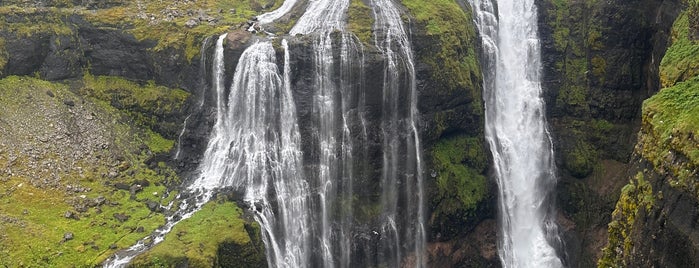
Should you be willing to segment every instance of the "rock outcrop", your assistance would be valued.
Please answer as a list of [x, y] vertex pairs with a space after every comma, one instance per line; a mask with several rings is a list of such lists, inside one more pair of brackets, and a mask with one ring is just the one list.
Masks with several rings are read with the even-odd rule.
[[658, 75], [658, 66], [666, 48], [671, 26], [679, 10], [679, 3], [675, 1], [540, 1], [539, 7], [544, 66], [543, 75], [548, 118], [554, 139], [557, 161], [561, 177], [558, 189], [558, 202], [564, 217], [572, 220], [572, 224], [563, 224], [569, 263], [575, 267], [589, 267], [595, 264], [600, 255], [600, 248], [605, 244], [607, 224], [621, 188], [627, 181], [627, 175], [640, 119], [640, 110], [642, 101], [659, 90]]

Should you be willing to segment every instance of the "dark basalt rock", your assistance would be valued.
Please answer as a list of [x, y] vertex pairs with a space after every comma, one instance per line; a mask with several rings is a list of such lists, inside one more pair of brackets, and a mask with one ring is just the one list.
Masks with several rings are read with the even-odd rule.
[[[605, 238], [599, 231], [606, 229], [620, 190], [629, 178], [622, 175], [628, 169], [639, 126], [642, 101], [659, 90], [658, 66], [667, 46], [671, 26], [680, 9], [679, 1], [671, 0], [614, 1], [588, 2], [564, 1], [560, 11], [552, 0], [537, 1], [539, 16], [539, 30], [542, 41], [543, 79], [544, 96], [547, 106], [547, 113], [556, 152], [556, 161], [561, 178], [557, 191], [559, 204], [565, 217], [574, 221], [565, 232], [567, 253], [571, 267], [589, 267], [595, 265]], [[618, 169], [612, 173], [608, 168]]]

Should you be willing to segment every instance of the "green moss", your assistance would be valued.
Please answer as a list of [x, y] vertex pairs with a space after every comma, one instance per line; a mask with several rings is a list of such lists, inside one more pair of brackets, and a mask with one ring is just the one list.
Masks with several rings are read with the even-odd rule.
[[592, 146], [582, 140], [578, 140], [574, 148], [566, 153], [565, 158], [565, 165], [567, 170], [574, 176], [580, 178], [586, 177], [592, 173], [595, 164], [597, 160], [597, 156], [596, 152]]
[[[135, 120], [137, 124], [152, 129], [157, 129], [159, 125], [163, 124], [165, 120], [169, 115], [176, 114], [180, 109], [189, 96], [189, 93], [180, 89], [172, 89], [162, 86], [158, 86], [152, 81], [143, 85], [120, 77], [100, 76], [96, 77], [89, 74], [84, 75], [84, 86], [80, 91], [83, 95], [95, 98], [105, 102], [127, 114]], [[163, 143], [161, 139], [163, 137], [149, 135], [149, 143], [157, 146], [157, 152], [172, 146], [167, 143]]]
[[174, 140], [169, 140], [164, 138], [159, 134], [149, 130], [146, 132], [148, 136], [146, 143], [150, 150], [154, 153], [165, 153], [170, 151], [174, 145]]
[[9, 55], [7, 53], [5, 46], [5, 39], [1, 37], [0, 38], [0, 76], [4, 75], [4, 71], [6, 64], [7, 64]]
[[[200, 42], [204, 37], [218, 34], [228, 31], [231, 26], [241, 25], [256, 15], [262, 12], [272, 10], [275, 6], [271, 5], [266, 9], [261, 9], [265, 1], [253, 0], [249, 1], [229, 0], [222, 1], [190, 1], [184, 2], [150, 1], [143, 2], [142, 12], [147, 18], [139, 18], [133, 15], [140, 13], [135, 3], [123, 7], [101, 10], [93, 14], [87, 14], [90, 20], [108, 25], [120, 25], [129, 24], [134, 26], [131, 32], [140, 40], [154, 40], [159, 43], [153, 48], [157, 51], [169, 48], [182, 49], [189, 60], [193, 59], [199, 52]], [[200, 22], [197, 26], [190, 28], [184, 25], [189, 19], [199, 15], [175, 17], [169, 20], [162, 12], [171, 9], [179, 10], [183, 13], [187, 10], [194, 10], [196, 14], [201, 10], [218, 21], [215, 25], [211, 25], [207, 22]], [[235, 13], [228, 12], [235, 8]], [[278, 4], [282, 1], [272, 1]], [[155, 18], [155, 24], [150, 18]], [[223, 11], [218, 14], [218, 10]]]
[[[151, 168], [145, 162], [152, 156], [147, 153], [141, 153], [139, 149], [147, 138], [143, 131], [134, 128], [124, 120], [120, 112], [109, 106], [97, 105], [74, 94], [66, 85], [25, 77], [11, 76], [0, 80], [0, 116], [2, 123], [13, 123], [9, 127], [14, 133], [1, 132], [4, 150], [0, 150], [0, 164], [11, 168], [13, 173], [0, 173], [0, 234], [0, 266], [17, 267], [92, 267], [103, 261], [117, 250], [127, 248], [165, 222], [163, 214], [151, 212], [144, 203], [148, 199], [159, 200], [167, 190], [163, 184], [172, 180], [177, 181], [173, 171], [166, 166]], [[105, 125], [105, 131], [102, 135], [112, 135], [116, 138], [109, 141], [109, 148], [93, 151], [89, 159], [78, 159], [62, 158], [54, 148], [43, 154], [40, 149], [35, 156], [26, 154], [19, 148], [6, 147], [15, 144], [39, 148], [44, 146], [29, 133], [34, 127], [44, 131], [56, 122], [54, 112], [72, 114], [64, 103], [66, 99], [76, 100], [75, 112], [85, 109], [95, 118], [91, 120]], [[60, 186], [43, 186], [32, 181], [31, 177], [38, 169], [29, 164], [36, 162], [70, 162], [71, 168], [65, 169], [57, 167], [52, 172], [60, 177]], [[151, 184], [133, 198], [128, 191], [118, 190], [109, 185], [115, 182], [129, 183], [135, 180], [147, 180]], [[76, 212], [80, 220], [64, 218], [65, 211], [77, 211], [75, 204], [83, 204], [100, 196], [106, 199], [104, 205], [90, 206], [83, 212]], [[77, 185], [91, 190], [78, 193], [66, 191], [66, 185]], [[121, 222], [113, 216], [119, 212], [129, 216], [128, 220]], [[71, 240], [61, 242], [65, 232], [72, 232], [75, 237]], [[105, 175], [113, 169], [118, 170], [116, 178], [108, 179]], [[14, 127], [19, 119], [25, 127]], [[88, 140], [95, 134], [81, 134]], [[8, 165], [10, 154], [17, 157]], [[121, 159], [116, 165], [113, 161], [115, 157]], [[117, 249], [110, 249], [110, 245], [116, 245]], [[41, 109], [47, 114], [36, 113]], [[143, 232], [135, 231], [143, 226]], [[69, 114], [65, 120], [72, 120]], [[4, 218], [13, 219], [7, 222]]]
[[69, 13], [63, 12], [57, 8], [45, 8], [41, 9], [33, 8], [22, 8], [15, 6], [2, 6], [0, 9], [0, 14], [2, 17], [0, 20], [0, 28], [8, 32], [13, 33], [20, 37], [26, 37], [42, 33], [56, 35], [71, 35], [73, 31], [64, 20]]
[[661, 62], [660, 67], [660, 76], [662, 87], [669, 87], [681, 82], [692, 78], [699, 75], [699, 40], [690, 40], [689, 35], [689, 20], [687, 12], [683, 12], [678, 18], [673, 25], [671, 38], [672, 45], [667, 49], [666, 53]]
[[583, 58], [576, 59], [568, 58], [558, 65], [559, 69], [563, 74], [566, 79], [560, 89], [556, 102], [557, 106], [572, 110], [572, 112], [580, 114], [589, 112], [589, 105], [587, 104], [588, 92], [588, 86], [585, 84], [579, 82], [588, 80], [585, 75], [588, 68], [587, 60]]
[[624, 186], [620, 197], [612, 216], [612, 222], [608, 224], [609, 230], [608, 244], [603, 250], [603, 254], [598, 263], [598, 267], [602, 268], [613, 267], [628, 267], [630, 263], [627, 263], [625, 258], [631, 254], [634, 244], [632, 233], [635, 220], [642, 209], [648, 213], [654, 206], [656, 197], [654, 196], [652, 187], [649, 182], [645, 180], [643, 173], [639, 172], [635, 177], [631, 179], [628, 185]]
[[439, 217], [462, 217], [462, 221], [468, 221], [482, 201], [486, 198], [488, 192], [487, 187], [487, 180], [483, 173], [486, 167], [486, 157], [481, 139], [461, 136], [440, 140], [435, 146], [432, 153], [435, 170], [437, 174], [436, 180], [437, 190], [435, 214]]
[[[39, 8], [27, 7], [21, 2], [13, 3], [0, 7], [0, 14], [4, 15], [0, 22], [0, 27], [22, 36], [28, 36], [38, 33], [49, 33], [65, 35], [71, 34], [72, 30], [64, 21], [67, 16], [80, 15], [99, 27], [113, 27], [124, 29], [140, 40], [153, 40], [157, 42], [152, 50], [159, 51], [167, 49], [174, 49], [179, 51], [190, 61], [200, 53], [200, 43], [205, 37], [219, 34], [228, 31], [232, 27], [241, 26], [256, 15], [273, 9], [279, 6], [284, 1], [251, 0], [247, 1], [233, 0], [217, 1], [123, 1], [112, 7], [94, 10], [72, 4], [49, 3], [50, 7], [46, 8]], [[200, 10], [206, 16], [215, 19], [216, 23], [210, 23], [206, 21], [198, 22], [198, 26], [190, 27], [184, 26], [189, 19], [198, 19]], [[11, 16], [20, 16], [25, 18], [19, 22], [8, 23], [6, 18]], [[235, 8], [235, 13], [229, 11]]]
[[551, 1], [553, 5], [553, 9], [549, 11], [554, 14], [554, 20], [548, 24], [551, 24], [553, 29], [553, 34], [554, 46], [558, 51], [563, 52], [567, 49], [569, 44], [570, 38], [570, 30], [566, 25], [570, 10], [567, 0], [555, 0]]
[[243, 248], [248, 259], [239, 259], [238, 267], [246, 267], [243, 263], [247, 261], [254, 262], [264, 261], [264, 254], [260, 252], [255, 252], [256, 248], [250, 235], [259, 235], [259, 233], [251, 234], [247, 231], [251, 229], [260, 232], [256, 225], [246, 228], [247, 223], [241, 218], [243, 214], [241, 209], [231, 202], [210, 202], [189, 218], [182, 221], [173, 227], [172, 231], [165, 236], [164, 241], [133, 260], [131, 267], [174, 267], [179, 265], [186, 264], [190, 267], [216, 267], [220, 262], [218, 254], [220, 247], [225, 244], [234, 244]]
[[445, 91], [450, 92], [457, 90], [470, 90], [475, 102], [480, 103], [480, 86], [481, 74], [475, 50], [476, 44], [476, 31], [471, 18], [471, 13], [463, 10], [455, 0], [403, 0], [403, 3], [408, 9], [418, 24], [426, 29], [426, 34], [432, 41], [428, 43], [429, 47], [418, 53], [422, 61], [432, 67], [432, 76], [435, 81], [439, 82]]
[[653, 163], [656, 169], [660, 171], [669, 171], [675, 176], [670, 185], [684, 188], [699, 197], [699, 193], [693, 179], [696, 175], [699, 162], [699, 75], [692, 79], [679, 83], [672, 87], [663, 89], [659, 93], [643, 102], [643, 122], [639, 142], [642, 146], [641, 153], [643, 157]]
[[362, 0], [351, 0], [350, 5], [348, 11], [348, 29], [357, 36], [362, 43], [367, 44], [372, 44], [372, 25], [374, 24], [374, 20], [372, 16], [372, 9], [367, 6]]
[[605, 59], [599, 56], [596, 56], [591, 59], [592, 74], [599, 79], [600, 83], [603, 83], [605, 78], [604, 76], [606, 72], [607, 64]]

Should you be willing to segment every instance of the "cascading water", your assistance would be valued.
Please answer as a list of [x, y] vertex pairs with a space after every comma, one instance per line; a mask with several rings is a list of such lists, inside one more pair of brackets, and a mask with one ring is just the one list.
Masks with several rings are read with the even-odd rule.
[[[333, 54], [333, 32], [340, 31], [341, 48], [340, 67], [347, 66], [351, 60], [348, 46], [353, 42], [350, 36], [345, 33], [345, 14], [350, 2], [345, 0], [312, 1], [289, 34], [294, 35], [301, 34], [305, 35], [313, 34], [313, 63], [312, 86], [314, 90], [312, 103], [312, 119], [316, 129], [317, 145], [317, 169], [310, 175], [314, 180], [311, 184], [316, 191], [317, 200], [319, 211], [313, 213], [320, 223], [318, 228], [320, 244], [321, 260], [317, 265], [325, 267], [335, 267], [339, 248], [349, 250], [349, 232], [346, 225], [340, 224], [338, 231], [333, 238], [333, 213], [338, 195], [343, 196], [352, 195], [352, 187], [343, 187], [343, 182], [347, 186], [352, 184], [351, 164], [352, 158], [352, 144], [348, 137], [347, 114], [342, 110], [343, 102], [347, 102], [347, 92], [341, 92], [342, 89], [348, 90], [347, 80], [340, 77], [338, 85], [335, 78], [344, 72], [335, 73], [336, 60]], [[349, 254], [340, 254], [340, 265], [346, 267], [349, 263]], [[346, 210], [340, 212], [347, 214]]]
[[243, 52], [236, 69], [228, 98], [224, 95], [222, 51], [217, 50], [214, 69], [217, 97], [217, 119], [200, 168], [201, 176], [189, 186], [191, 190], [203, 189], [205, 193], [218, 188], [232, 187], [245, 193], [244, 199], [256, 213], [256, 220], [260, 223], [267, 250], [268, 262], [276, 267], [308, 267], [310, 233], [307, 213], [309, 192], [301, 167], [300, 139], [289, 81], [288, 50], [285, 54], [284, 76], [278, 71], [274, 49], [270, 41], [258, 41]]
[[[375, 33], [375, 45], [382, 53], [385, 59], [383, 89], [383, 119], [381, 123], [383, 132], [383, 161], [382, 184], [383, 189], [382, 204], [384, 208], [384, 225], [382, 229], [384, 239], [384, 251], [390, 267], [399, 267], [406, 252], [411, 252], [415, 255], [414, 267], [422, 267], [427, 264], [424, 256], [426, 235], [424, 227], [423, 188], [423, 176], [420, 153], [421, 147], [415, 120], [418, 115], [414, 60], [408, 35], [401, 19], [399, 10], [391, 0], [374, 0]], [[403, 230], [398, 230], [396, 221], [401, 221], [404, 225]], [[402, 214], [397, 209], [402, 202]]]
[[495, 175], [499, 188], [500, 238], [498, 251], [504, 267], [563, 267], [562, 261], [557, 255], [555, 246], [560, 244], [556, 225], [552, 218], [552, 208], [548, 201], [556, 179], [552, 143], [547, 129], [540, 81], [541, 59], [537, 25], [537, 12], [534, 0], [500, 0], [497, 7], [499, 22], [495, 15], [495, 8], [491, 0], [472, 0], [471, 4], [476, 14], [475, 20], [482, 38], [483, 56], [482, 62], [484, 77], [484, 97], [486, 105], [486, 137], [490, 145], [495, 165]]
[[[306, 115], [305, 130], [299, 127], [297, 112], [292, 92], [308, 89], [293, 89], [291, 57], [288, 40], [280, 40], [284, 53], [283, 74], [279, 69], [272, 40], [259, 39], [242, 53], [229, 89], [224, 86], [225, 76], [223, 45], [227, 35], [217, 38], [212, 65], [212, 92], [215, 96], [216, 119], [199, 170], [200, 174], [187, 189], [196, 196], [183, 218], [187, 217], [208, 201], [217, 188], [232, 188], [242, 193], [261, 228], [270, 267], [356, 267], [361, 266], [426, 267], [425, 252], [424, 202], [421, 149], [417, 128], [417, 96], [412, 49], [396, 3], [390, 0], [373, 0], [375, 43], [384, 64], [381, 94], [369, 93], [381, 97], [381, 101], [368, 108], [363, 46], [356, 37], [345, 29], [349, 0], [328, 0], [324, 1], [309, 1], [305, 12], [288, 34], [311, 41], [308, 83], [301, 86], [311, 86]], [[262, 15], [257, 19], [263, 24], [280, 17], [294, 6], [295, 1], [288, 0], [278, 9], [287, 11]], [[383, 156], [383, 163], [373, 163], [367, 158], [374, 154]], [[370, 116], [366, 109], [376, 109], [376, 116]], [[122, 265], [131, 259], [119, 259]], [[173, 225], [178, 221], [170, 220], [168, 224]], [[379, 187], [365, 186], [366, 182]]]

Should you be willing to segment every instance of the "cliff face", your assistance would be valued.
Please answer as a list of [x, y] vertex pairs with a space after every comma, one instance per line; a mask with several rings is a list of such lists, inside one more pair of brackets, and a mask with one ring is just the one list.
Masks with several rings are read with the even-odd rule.
[[562, 223], [566, 240], [569, 262], [580, 267], [589, 267], [595, 264], [605, 243], [607, 224], [621, 188], [628, 180], [631, 158], [640, 121], [641, 102], [659, 90], [658, 66], [666, 48], [671, 26], [680, 8], [679, 1], [585, 1], [547, 0], [539, 2], [540, 33], [543, 40], [544, 84], [548, 118], [555, 145], [557, 163], [561, 179], [558, 185], [558, 204], [562, 212]]
[[699, 43], [694, 33], [698, 24], [690, 22], [699, 15], [699, 3], [690, 1], [684, 12], [675, 21], [671, 34], [671, 44], [660, 65], [660, 76], [663, 89], [643, 103], [642, 121], [638, 141], [635, 146], [630, 183], [623, 188], [621, 197], [614, 211], [612, 221], [609, 226], [609, 242], [599, 263], [599, 267], [618, 266], [699, 267], [696, 257], [699, 252], [699, 231], [696, 220], [699, 215], [696, 209], [699, 202], [697, 187], [699, 160], [699, 143], [696, 137], [699, 108], [699, 79], [696, 72], [696, 65], [699, 48]]
[[[21, 1], [10, 1], [0, 6], [0, 78], [3, 91], [26, 86], [27, 99], [49, 99], [56, 103], [59, 114], [74, 110], [73, 105], [104, 107], [107, 113], [94, 107], [62, 119], [72, 126], [85, 127], [89, 125], [83, 114], [103, 124], [104, 131], [80, 133], [82, 138], [95, 139], [120, 131], [119, 138], [107, 136], [109, 149], [94, 149], [104, 154], [99, 160], [71, 167], [96, 171], [81, 175], [59, 172], [54, 184], [32, 184], [44, 176], [28, 177], [31, 171], [22, 168], [26, 159], [40, 163], [63, 148], [54, 146], [63, 142], [52, 138], [42, 142], [50, 145], [47, 150], [29, 152], [36, 144], [26, 144], [27, 150], [16, 152], [0, 148], [0, 162], [11, 172], [1, 176], [3, 189], [15, 193], [0, 196], [4, 203], [27, 204], [37, 191], [58, 192], [57, 206], [46, 206], [46, 218], [36, 218], [38, 211], [1, 210], [0, 228], [13, 231], [0, 239], [1, 259], [11, 266], [22, 260], [25, 265], [61, 265], [65, 263], [95, 264], [147, 234], [157, 226], [169, 212], [162, 208], [176, 195], [178, 187], [197, 167], [213, 121], [211, 105], [214, 94], [208, 93], [214, 33], [231, 32], [226, 41], [226, 70], [233, 70], [241, 53], [256, 37], [242, 29], [247, 28], [246, 20], [259, 13], [279, 6], [282, 1], [221, 1], [213, 6], [200, 6], [198, 1], [177, 1], [165, 6], [155, 2], [139, 7], [127, 0], [99, 4], [50, 1], [29, 5]], [[403, 1], [415, 53], [420, 113], [419, 127], [422, 140], [427, 196], [430, 265], [456, 266], [468, 264], [497, 265], [493, 216], [493, 184], [486, 179], [488, 158], [483, 135], [483, 107], [481, 93], [481, 76], [477, 60], [477, 38], [467, 5], [463, 1]], [[230, 237], [221, 237], [221, 241], [206, 239], [207, 232], [180, 231], [136, 261], [135, 265], [170, 265], [187, 263], [191, 265], [238, 264], [242, 261], [256, 267], [262, 261], [258, 233], [254, 223], [239, 221], [244, 215], [229, 202], [233, 197], [219, 199], [220, 205], [211, 205], [192, 219], [200, 223], [224, 220], [236, 223], [216, 228], [229, 228]], [[365, 46], [365, 86], [377, 95], [368, 96], [369, 124], [380, 118], [382, 60], [371, 42], [371, 11], [363, 1], [353, 0], [349, 14], [349, 28]], [[312, 72], [308, 70], [312, 51], [303, 38], [289, 37], [295, 68], [296, 97], [302, 132], [309, 107], [304, 105], [304, 97], [310, 90], [304, 82]], [[367, 197], [357, 210], [369, 211], [363, 224], [370, 222], [373, 204], [371, 194], [380, 174], [374, 172], [362, 182]], [[39, 252], [31, 248], [12, 248], [18, 244], [31, 244], [36, 240], [50, 241], [46, 248], [61, 247], [62, 255], [53, 251]], [[107, 205], [88, 205], [86, 209], [71, 209], [71, 202], [79, 202], [84, 194], [86, 199], [104, 197]], [[284, 32], [301, 10], [296, 10], [268, 30]], [[19, 238], [34, 224], [59, 231]], [[32, 135], [26, 131], [2, 131], [4, 141], [15, 141]], [[365, 161], [374, 165], [371, 170], [377, 171], [382, 155], [373, 151]], [[23, 113], [40, 115], [45, 111], [33, 106], [22, 106]], [[73, 222], [85, 223], [84, 232], [64, 227]], [[29, 125], [47, 125], [36, 117], [25, 117]], [[126, 142], [130, 137], [137, 140], [123, 145], [109, 143], [111, 138]], [[205, 251], [188, 248], [191, 243], [202, 243]], [[62, 192], [69, 185], [77, 185], [78, 192]], [[8, 121], [7, 113], [0, 118], [8, 124], [20, 124]], [[16, 189], [22, 186], [28, 189], [23, 195]], [[49, 90], [60, 97], [45, 97]], [[104, 232], [114, 232], [115, 236], [99, 236]], [[168, 255], [174, 251], [182, 251], [184, 255]], [[8, 148], [22, 144], [6, 142]], [[16, 106], [5, 106], [8, 114]], [[7, 104], [18, 101], [8, 97]], [[52, 87], [62, 88], [59, 95]]]

